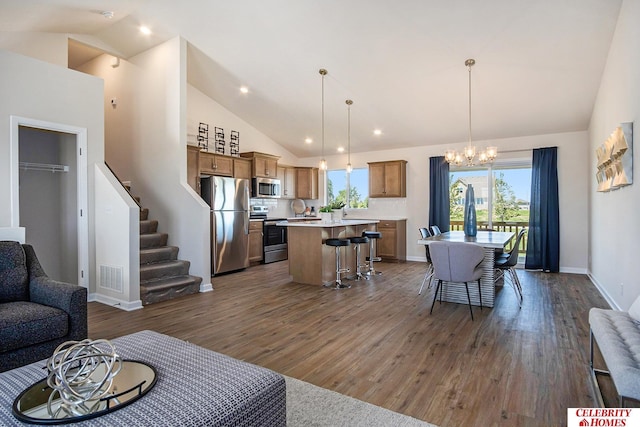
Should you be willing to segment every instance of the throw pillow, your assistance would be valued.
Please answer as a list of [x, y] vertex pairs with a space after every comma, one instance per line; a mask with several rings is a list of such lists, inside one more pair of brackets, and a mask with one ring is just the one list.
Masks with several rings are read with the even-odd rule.
[[29, 301], [28, 272], [26, 265], [26, 256], [23, 247], [19, 242], [7, 241], [0, 241], [0, 302], [25, 301]]

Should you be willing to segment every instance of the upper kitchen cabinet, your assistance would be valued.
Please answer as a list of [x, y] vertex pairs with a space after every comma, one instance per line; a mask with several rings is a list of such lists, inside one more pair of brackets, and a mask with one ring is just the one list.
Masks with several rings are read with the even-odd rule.
[[234, 167], [233, 177], [235, 178], [252, 179], [252, 161], [249, 159], [234, 157], [233, 160], [233, 169]]
[[239, 153], [241, 157], [252, 159], [252, 176], [257, 177], [276, 178], [278, 173], [277, 168], [277, 162], [280, 157], [267, 154], [256, 152]]
[[287, 166], [278, 166], [277, 170], [278, 172], [277, 176], [281, 183], [282, 190], [281, 193], [281, 198], [290, 199], [294, 199], [296, 196], [295, 176], [296, 174], [295, 167]]
[[200, 195], [199, 162], [199, 147], [190, 145], [187, 145], [187, 180], [189, 185]]
[[310, 167], [295, 167], [295, 197], [301, 199], [318, 199], [318, 168]]
[[393, 160], [395, 161], [375, 162], [368, 163], [369, 167], [369, 197], [375, 198], [392, 197], [406, 197], [406, 167], [407, 161], [403, 160]]
[[207, 152], [199, 152], [199, 162], [200, 174], [211, 175], [226, 176], [230, 177], [233, 176], [233, 158], [229, 156], [219, 155]]

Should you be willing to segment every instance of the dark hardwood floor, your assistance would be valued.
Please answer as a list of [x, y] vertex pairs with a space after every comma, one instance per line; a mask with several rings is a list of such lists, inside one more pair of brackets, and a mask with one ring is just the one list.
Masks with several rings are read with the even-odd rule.
[[414, 262], [395, 264], [381, 263], [379, 269], [385, 273], [369, 282], [353, 282], [353, 288], [340, 291], [292, 283], [289, 279], [287, 261], [250, 268], [241, 272], [213, 278], [214, 291], [147, 306], [142, 310], [127, 312], [97, 303], [89, 303], [89, 333], [91, 338], [112, 338], [144, 329], [155, 330], [335, 391], [423, 420], [443, 426], [552, 426], [566, 424], [567, 408], [596, 406], [588, 374], [589, 342], [588, 311], [590, 307], [609, 307], [587, 276], [518, 271], [524, 289], [524, 303], [520, 310], [511, 286], [499, 288], [494, 309], [474, 310], [475, 321], [471, 321], [468, 306], [449, 303], [437, 304], [430, 316], [431, 291], [416, 295], [426, 267], [424, 263]]

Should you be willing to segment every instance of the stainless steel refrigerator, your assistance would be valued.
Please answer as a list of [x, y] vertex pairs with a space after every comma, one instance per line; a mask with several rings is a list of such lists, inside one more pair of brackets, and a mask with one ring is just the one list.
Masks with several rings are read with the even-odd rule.
[[245, 268], [249, 266], [249, 207], [250, 181], [246, 179], [240, 179], [212, 176], [201, 178], [201, 190], [202, 198], [211, 206], [211, 265], [212, 275], [214, 275]]

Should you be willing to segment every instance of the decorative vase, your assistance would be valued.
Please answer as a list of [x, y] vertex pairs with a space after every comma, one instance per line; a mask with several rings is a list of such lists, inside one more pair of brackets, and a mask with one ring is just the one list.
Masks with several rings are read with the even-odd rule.
[[465, 197], [464, 222], [464, 234], [467, 236], [473, 237], [477, 235], [477, 221], [475, 205], [475, 200], [474, 191], [472, 185], [468, 184]]
[[339, 209], [335, 210], [335, 208], [332, 212], [332, 220], [334, 223], [338, 223], [342, 221], [342, 209]]
[[320, 212], [320, 216], [322, 220], [323, 223], [331, 223], [332, 213], [330, 212]]

